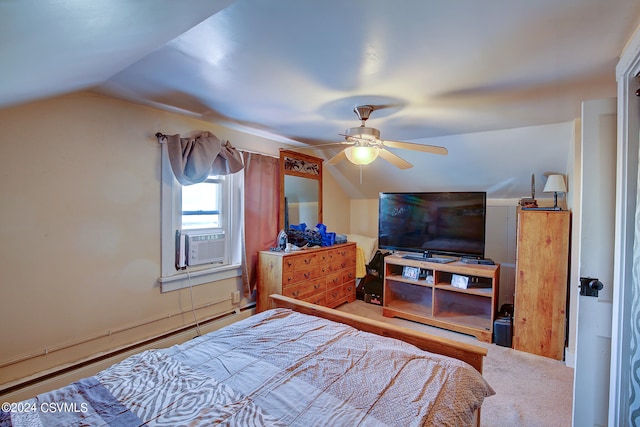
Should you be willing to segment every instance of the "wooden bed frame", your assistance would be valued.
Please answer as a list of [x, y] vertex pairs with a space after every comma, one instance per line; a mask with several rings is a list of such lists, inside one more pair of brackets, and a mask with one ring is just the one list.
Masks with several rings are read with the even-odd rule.
[[[294, 299], [277, 294], [270, 294], [271, 308], [287, 308], [299, 312], [346, 324], [360, 330], [387, 337], [398, 339], [414, 345], [422, 350], [462, 360], [470, 365], [482, 374], [483, 364], [483, 358], [489, 353], [485, 348], [448, 339], [385, 323], [375, 320]], [[473, 425], [480, 427], [481, 407], [475, 411]]]
[[298, 312], [312, 315], [352, 326], [357, 329], [400, 340], [410, 343], [423, 350], [455, 358], [464, 361], [482, 373], [483, 365], [483, 358], [489, 352], [485, 348], [448, 339], [389, 324], [371, 319], [313, 304], [276, 294], [271, 294], [270, 298], [272, 307], [288, 308]]

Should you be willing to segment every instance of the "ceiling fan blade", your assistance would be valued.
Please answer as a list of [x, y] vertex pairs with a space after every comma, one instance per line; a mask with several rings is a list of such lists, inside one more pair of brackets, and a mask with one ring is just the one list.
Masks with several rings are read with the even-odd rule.
[[397, 167], [401, 169], [407, 169], [413, 167], [413, 165], [395, 154], [383, 148], [379, 150], [379, 156], [388, 161]]
[[445, 155], [448, 154], [448, 150], [444, 147], [430, 145], [426, 145], [406, 142], [384, 140], [383, 142], [387, 147], [403, 149], [416, 151], [420, 151], [429, 153]]
[[326, 166], [327, 165], [334, 165], [346, 159], [346, 155], [344, 150], [341, 150], [340, 152], [331, 158], [325, 161]]

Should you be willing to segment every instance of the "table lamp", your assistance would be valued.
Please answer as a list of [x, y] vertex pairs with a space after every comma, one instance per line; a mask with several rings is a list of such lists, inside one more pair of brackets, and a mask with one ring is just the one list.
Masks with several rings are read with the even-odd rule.
[[554, 210], [560, 210], [557, 203], [558, 193], [566, 193], [566, 186], [564, 178], [564, 175], [557, 174], [553, 174], [548, 177], [545, 187], [544, 186], [543, 192], [554, 192]]

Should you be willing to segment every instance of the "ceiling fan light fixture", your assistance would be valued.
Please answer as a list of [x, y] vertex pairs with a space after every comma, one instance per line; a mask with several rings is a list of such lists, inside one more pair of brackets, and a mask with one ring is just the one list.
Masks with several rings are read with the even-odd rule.
[[354, 164], [359, 165], [367, 165], [373, 162], [377, 158], [379, 154], [379, 150], [377, 147], [361, 146], [353, 146], [345, 149], [345, 154], [348, 160]]
[[347, 129], [344, 135], [348, 138], [346, 139], [353, 138], [359, 139], [376, 140], [374, 141], [380, 140], [380, 133], [378, 129], [361, 126], [359, 127], [355, 127]]

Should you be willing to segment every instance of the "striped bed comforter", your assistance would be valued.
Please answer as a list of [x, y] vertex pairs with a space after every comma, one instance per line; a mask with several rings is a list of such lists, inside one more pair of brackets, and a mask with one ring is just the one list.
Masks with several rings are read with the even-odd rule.
[[215, 424], [234, 426], [412, 426], [462, 426], [471, 424], [474, 411], [493, 390], [476, 370], [461, 361], [424, 352], [404, 342], [359, 331], [349, 326], [283, 309], [277, 309], [264, 312], [219, 330], [167, 349], [145, 351], [112, 366], [96, 375], [20, 403], [20, 411], [0, 413], [0, 426], [140, 426], [207, 426]]

